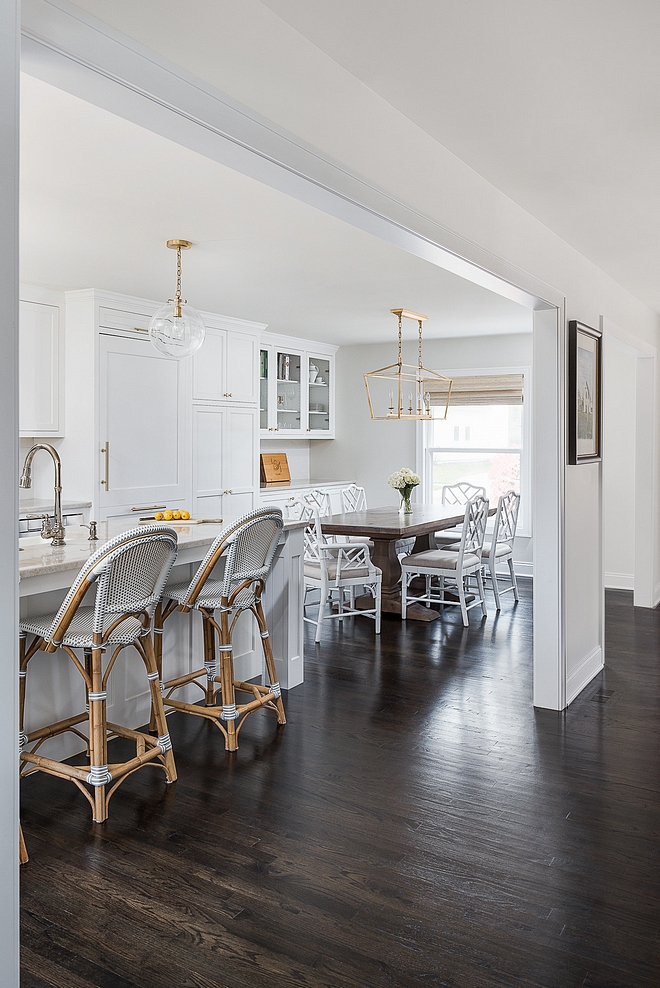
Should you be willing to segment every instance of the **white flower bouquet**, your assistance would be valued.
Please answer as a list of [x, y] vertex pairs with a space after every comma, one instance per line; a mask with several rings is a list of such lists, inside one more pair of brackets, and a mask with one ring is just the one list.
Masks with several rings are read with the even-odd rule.
[[393, 488], [399, 491], [401, 496], [401, 506], [406, 514], [412, 513], [411, 498], [412, 493], [415, 487], [420, 484], [420, 477], [408, 468], [403, 468], [391, 474], [388, 478], [388, 484]]

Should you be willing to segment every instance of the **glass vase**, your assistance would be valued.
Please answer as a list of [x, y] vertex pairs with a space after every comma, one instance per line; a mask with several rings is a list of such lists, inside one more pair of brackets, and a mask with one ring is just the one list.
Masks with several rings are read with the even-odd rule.
[[412, 491], [401, 491], [401, 498], [400, 511], [404, 514], [412, 514], [413, 509], [412, 508], [411, 501]]

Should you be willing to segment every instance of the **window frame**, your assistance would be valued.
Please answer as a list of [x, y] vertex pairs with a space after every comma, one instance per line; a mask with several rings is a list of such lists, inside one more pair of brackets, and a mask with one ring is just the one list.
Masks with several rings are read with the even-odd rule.
[[[486, 376], [502, 374], [522, 374], [524, 378], [524, 397], [522, 408], [520, 463], [520, 488], [521, 500], [520, 523], [515, 537], [528, 538], [533, 537], [532, 502], [532, 453], [531, 448], [532, 426], [532, 366], [497, 367], [461, 368], [444, 369], [440, 372], [449, 377], [472, 376]], [[432, 478], [431, 459], [434, 452], [508, 453], [515, 451], [510, 448], [482, 448], [454, 446], [453, 448], [429, 446], [429, 440], [432, 424], [428, 422], [418, 422], [416, 440], [416, 471], [421, 478], [421, 489], [423, 500], [430, 503], [432, 499]], [[489, 520], [489, 528], [492, 529], [493, 519]]]

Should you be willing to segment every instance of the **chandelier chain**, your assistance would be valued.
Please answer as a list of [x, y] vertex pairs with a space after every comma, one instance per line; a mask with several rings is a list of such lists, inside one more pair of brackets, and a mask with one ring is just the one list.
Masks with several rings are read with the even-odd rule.
[[176, 294], [176, 298], [178, 302], [181, 298], [181, 289], [182, 269], [181, 252], [181, 248], [179, 245], [177, 248], [177, 273]]
[[402, 364], [402, 316], [401, 313], [398, 317], [398, 363], [400, 367]]

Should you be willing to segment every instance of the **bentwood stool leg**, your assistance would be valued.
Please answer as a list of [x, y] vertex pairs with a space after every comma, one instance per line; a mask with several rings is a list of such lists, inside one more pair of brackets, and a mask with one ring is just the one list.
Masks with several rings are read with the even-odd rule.
[[104, 690], [102, 664], [103, 649], [99, 646], [91, 649], [91, 680], [92, 688], [88, 693], [89, 712], [90, 782], [94, 789], [93, 818], [95, 822], [104, 822], [108, 815], [106, 800], [106, 785], [110, 780], [108, 772], [107, 745], [106, 690]]
[[216, 682], [216, 677], [218, 673], [218, 666], [216, 656], [215, 633], [215, 628], [209, 619], [208, 615], [202, 612], [202, 616], [204, 656], [204, 662], [207, 673], [205, 706], [215, 706]]
[[226, 742], [226, 750], [235, 751], [238, 747], [238, 742], [235, 723], [237, 715], [235, 699], [232, 637], [229, 624], [229, 610], [227, 598], [223, 598], [221, 615], [219, 653], [220, 651], [220, 667], [222, 698], [222, 715], [227, 733]]
[[259, 597], [255, 602], [255, 607], [254, 611], [260, 631], [266, 666], [272, 691], [277, 697], [275, 702], [277, 709], [277, 716], [278, 724], [282, 725], [286, 723], [286, 718], [284, 710], [280, 687], [277, 678], [277, 674], [273, 652], [262, 603]]
[[19, 863], [24, 864], [28, 862], [29, 858], [23, 834], [22, 828], [19, 824]]
[[150, 685], [152, 714], [158, 736], [157, 741], [163, 753], [165, 771], [167, 784], [176, 781], [177, 775], [164, 707], [160, 685], [161, 679], [157, 667], [155, 652], [151, 637], [148, 633], [141, 640], [144, 652], [143, 658], [147, 669], [147, 677]]

